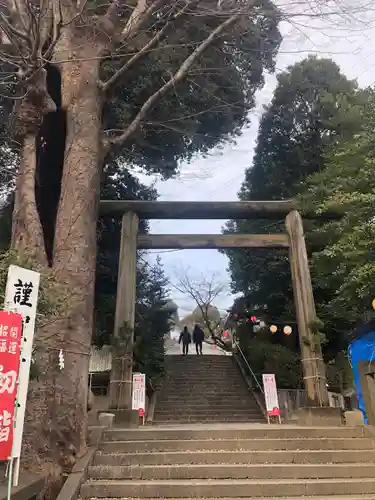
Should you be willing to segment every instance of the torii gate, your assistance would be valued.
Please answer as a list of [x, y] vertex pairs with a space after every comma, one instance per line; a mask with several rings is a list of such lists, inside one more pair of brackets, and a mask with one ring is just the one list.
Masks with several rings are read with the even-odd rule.
[[[100, 201], [100, 211], [102, 215], [113, 216], [122, 215], [122, 226], [117, 291], [114, 336], [123, 340], [113, 354], [112, 368], [110, 384], [110, 408], [119, 411], [126, 420], [130, 419], [132, 399], [131, 395], [136, 287], [136, 249], [213, 249], [236, 248], [289, 248], [289, 255], [299, 336], [304, 383], [309, 407], [329, 407], [329, 402], [324, 363], [319, 339], [313, 330], [316, 315], [302, 220], [293, 200], [281, 201], [196, 202], [154, 201]], [[138, 234], [139, 219], [260, 219], [278, 220], [284, 216], [286, 233], [274, 234], [248, 234], [166, 235]]]

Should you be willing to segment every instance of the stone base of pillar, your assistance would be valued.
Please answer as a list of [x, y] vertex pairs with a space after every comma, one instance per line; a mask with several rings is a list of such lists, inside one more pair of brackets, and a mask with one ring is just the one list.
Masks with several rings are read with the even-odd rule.
[[122, 409], [110, 409], [109, 411], [115, 415], [114, 420], [115, 420], [115, 424], [119, 424], [126, 427], [137, 427], [141, 424], [141, 420], [139, 416], [138, 411], [134, 410]]
[[364, 421], [363, 414], [360, 410], [354, 410], [350, 411], [346, 411], [344, 414], [345, 421], [346, 425], [353, 427], [358, 426], [362, 426], [364, 425]]
[[340, 426], [346, 424], [343, 416], [343, 412], [341, 408], [333, 407], [302, 407], [294, 412], [291, 421], [296, 424], [303, 426]]
[[100, 425], [108, 428], [112, 428], [114, 420], [114, 415], [113, 413], [103, 412], [99, 412], [98, 416], [98, 420]]

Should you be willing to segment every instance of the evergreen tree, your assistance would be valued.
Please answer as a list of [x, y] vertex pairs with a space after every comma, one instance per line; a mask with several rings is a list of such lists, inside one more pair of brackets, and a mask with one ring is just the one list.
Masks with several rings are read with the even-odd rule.
[[164, 337], [169, 334], [171, 325], [170, 321], [174, 310], [168, 307], [170, 300], [168, 286], [168, 280], [165, 275], [159, 259], [154, 265], [149, 265], [142, 257], [138, 264], [136, 313], [135, 324], [135, 329], [134, 366], [135, 370], [145, 373], [148, 379], [155, 388], [164, 372]]
[[[242, 200], [287, 199], [295, 197], [301, 189], [301, 183], [310, 175], [323, 169], [327, 148], [358, 130], [360, 119], [359, 110], [355, 104], [358, 99], [356, 83], [348, 80], [341, 73], [337, 65], [332, 60], [309, 57], [278, 76], [278, 84], [271, 105], [266, 109], [261, 122], [253, 165], [247, 169], [244, 182], [238, 197]], [[293, 293], [287, 252], [282, 250], [252, 249], [247, 251], [233, 250], [224, 251], [229, 258], [233, 292], [243, 293], [248, 309], [260, 307], [266, 309], [270, 318], [281, 320], [294, 318]], [[272, 223], [265, 220], [235, 221], [228, 224], [225, 230], [229, 232], [260, 233], [284, 231], [284, 222]]]
[[319, 238], [323, 243], [322, 247], [312, 253], [312, 269], [315, 286], [321, 290], [324, 298], [318, 304], [318, 314], [323, 323], [323, 332], [343, 348], [347, 347], [348, 337], [354, 326], [364, 322], [373, 316], [372, 301], [375, 297], [375, 227], [374, 223], [375, 203], [375, 179], [373, 169], [375, 158], [375, 94], [372, 89], [363, 93], [365, 101], [361, 109], [361, 129], [357, 134], [343, 139], [327, 151], [324, 170], [312, 175], [304, 184], [299, 200], [303, 208], [319, 212], [332, 209], [343, 215], [340, 219], [328, 221], [316, 229]]

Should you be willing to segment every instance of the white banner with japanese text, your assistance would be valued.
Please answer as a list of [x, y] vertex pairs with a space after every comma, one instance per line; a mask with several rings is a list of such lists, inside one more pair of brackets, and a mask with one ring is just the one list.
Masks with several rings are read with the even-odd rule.
[[13, 265], [9, 266], [4, 305], [5, 310], [21, 314], [23, 322], [21, 353], [21, 361], [19, 371], [19, 375], [17, 397], [17, 403], [12, 456], [19, 458], [21, 454], [22, 439], [26, 405], [31, 361], [39, 289], [40, 273], [28, 269]]
[[146, 407], [146, 378], [145, 374], [139, 373], [133, 373], [132, 388], [132, 409], [137, 411], [141, 410], [145, 411]]
[[266, 408], [268, 416], [280, 416], [280, 409], [278, 399], [276, 381], [274, 374], [262, 374]]

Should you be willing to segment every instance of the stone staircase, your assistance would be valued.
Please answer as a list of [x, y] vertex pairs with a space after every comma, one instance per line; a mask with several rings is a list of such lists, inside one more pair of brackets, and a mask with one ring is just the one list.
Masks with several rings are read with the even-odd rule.
[[250, 424], [201, 424], [163, 427], [149, 427], [138, 429], [115, 429], [105, 432], [104, 439], [88, 472], [88, 478], [81, 488], [81, 499], [107, 498], [136, 499], [212, 499], [233, 500], [239, 498], [250, 500], [375, 500], [375, 453], [374, 442], [365, 427], [352, 428], [348, 427], [313, 428], [282, 425]]
[[205, 355], [201, 356], [191, 355], [185, 357], [179, 356], [166, 356], [166, 374], [164, 383], [157, 399], [154, 421], [155, 424], [221, 422], [266, 422], [262, 412], [255, 399], [251, 394], [243, 378], [234, 358], [230, 356]]

